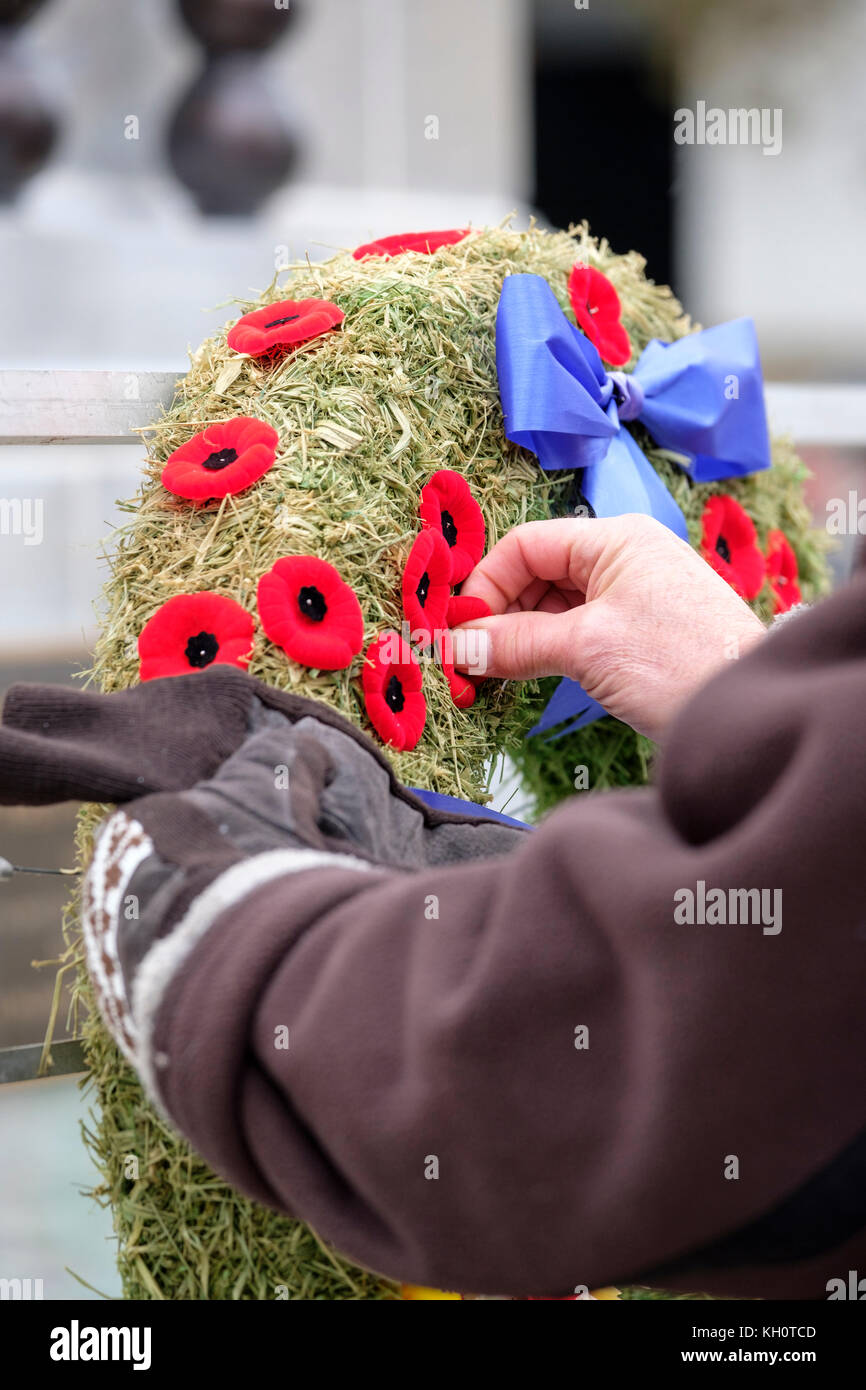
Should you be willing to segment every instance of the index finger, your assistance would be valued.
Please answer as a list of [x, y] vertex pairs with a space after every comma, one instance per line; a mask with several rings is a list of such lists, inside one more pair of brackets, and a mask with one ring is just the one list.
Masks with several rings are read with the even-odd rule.
[[562, 518], [522, 523], [507, 533], [478, 564], [463, 584], [461, 593], [484, 599], [493, 614], [501, 614], [538, 580], [573, 588], [585, 594], [592, 573], [610, 540], [609, 527], [602, 518]]

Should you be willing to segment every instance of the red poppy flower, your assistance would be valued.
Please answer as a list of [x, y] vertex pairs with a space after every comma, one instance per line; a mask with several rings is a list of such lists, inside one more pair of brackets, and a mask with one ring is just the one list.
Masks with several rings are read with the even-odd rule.
[[442, 246], [455, 244], [469, 235], [469, 228], [438, 231], [397, 234], [378, 239], [358, 247], [353, 251], [353, 257], [358, 260], [371, 256], [381, 256], [389, 258], [407, 251], [412, 251], [423, 254], [433, 254]]
[[273, 426], [254, 418], [242, 416], [209, 425], [205, 430], [195, 435], [171, 454], [164, 465], [161, 477], [164, 486], [175, 495], [195, 501], [202, 501], [239, 492], [258, 480], [274, 463], [279, 436]]
[[324, 333], [340, 324], [345, 317], [344, 311], [330, 301], [317, 299], [306, 299], [301, 301], [285, 300], [270, 304], [241, 317], [228, 333], [227, 342], [230, 349], [253, 356], [261, 356], [283, 347], [293, 346], [307, 341]]
[[572, 268], [568, 283], [568, 292], [579, 327], [595, 346], [604, 361], [615, 367], [621, 366], [628, 362], [632, 353], [629, 337], [620, 321], [621, 307], [619, 297], [612, 283], [597, 269], [577, 264]]
[[765, 577], [766, 563], [758, 547], [754, 523], [732, 496], [719, 495], [709, 498], [702, 515], [702, 553], [713, 568], [744, 598], [753, 599], [761, 589]]
[[447, 661], [443, 652], [442, 659], [442, 667], [447, 679], [452, 700], [455, 706], [462, 709], [471, 707], [474, 703], [478, 689], [481, 683], [481, 678], [474, 678], [465, 673], [455, 671], [452, 661]]
[[367, 650], [362, 675], [362, 682], [366, 709], [373, 726], [387, 744], [401, 751], [414, 749], [420, 739], [426, 719], [426, 703], [422, 690], [422, 676], [420, 664], [408, 643], [394, 631], [382, 634]]
[[802, 601], [802, 596], [798, 581], [798, 564], [795, 552], [784, 534], [777, 529], [768, 533], [767, 544], [767, 572], [774, 599], [774, 612], [778, 614], [788, 611]]
[[491, 610], [485, 601], [473, 596], [453, 595], [449, 602], [447, 614], [447, 624], [450, 629], [472, 621], [491, 616]]
[[443, 469], [436, 471], [422, 490], [419, 512], [425, 526], [441, 532], [451, 552], [451, 583], [457, 584], [467, 577], [484, 552], [485, 538], [485, 524], [480, 508], [463, 476], [451, 470]]
[[138, 639], [141, 680], [186, 674], [217, 664], [228, 664], [244, 668], [248, 665], [253, 642], [254, 626], [251, 615], [234, 600], [210, 591], [174, 596], [163, 604], [146, 624]]
[[[456, 671], [454, 666], [452, 637], [449, 630], [443, 636], [439, 645], [440, 660], [447, 679], [454, 704], [460, 708], [470, 708], [485, 677]], [[455, 595], [450, 600], [447, 613], [447, 625], [450, 629], [492, 614], [489, 606], [479, 598], [469, 596]]]
[[420, 532], [414, 542], [404, 570], [402, 581], [402, 595], [404, 612], [411, 628], [414, 641], [419, 633], [428, 633], [428, 641], [446, 626], [452, 576], [452, 564], [451, 553], [440, 532], [428, 529]]
[[315, 556], [282, 557], [259, 581], [257, 594], [260, 619], [266, 635], [293, 659], [307, 666], [323, 670], [336, 670], [346, 668], [363, 646], [363, 618], [359, 602], [352, 588], [345, 582], [333, 566]]

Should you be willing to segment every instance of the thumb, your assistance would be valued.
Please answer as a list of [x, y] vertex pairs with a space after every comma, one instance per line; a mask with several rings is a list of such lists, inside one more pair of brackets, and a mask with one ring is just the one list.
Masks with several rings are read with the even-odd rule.
[[451, 632], [455, 667], [472, 675], [521, 680], [551, 675], [566, 675], [574, 668], [576, 648], [584, 607], [577, 607], [566, 612], [555, 614], [534, 610], [494, 616], [459, 627]]

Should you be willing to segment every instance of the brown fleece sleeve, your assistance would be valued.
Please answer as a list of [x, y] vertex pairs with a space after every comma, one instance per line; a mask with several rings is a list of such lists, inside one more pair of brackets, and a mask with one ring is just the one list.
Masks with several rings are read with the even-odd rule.
[[[152, 1042], [163, 1063], [158, 1089], [172, 1119], [214, 1166], [240, 1187], [304, 1218], [354, 1259], [388, 1275], [459, 1291], [551, 1295], [623, 1279], [744, 1296], [825, 1297], [826, 1280], [866, 1266], [866, 936], [862, 884], [866, 766], [866, 578], [787, 626], [698, 694], [671, 731], [656, 789], [575, 799], [506, 856], [463, 866], [400, 873], [317, 867], [260, 885], [212, 922], [172, 976], [157, 1008]], [[729, 890], [767, 889], [761, 920], [677, 921], [687, 889], [701, 916], [701, 883], [750, 912]]]

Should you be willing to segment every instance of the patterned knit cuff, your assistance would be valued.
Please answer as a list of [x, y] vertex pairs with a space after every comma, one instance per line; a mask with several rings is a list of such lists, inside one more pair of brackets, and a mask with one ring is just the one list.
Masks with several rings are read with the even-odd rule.
[[308, 870], [341, 868], [368, 873], [372, 865], [352, 856], [302, 848], [276, 849], [242, 859], [203, 880], [193, 871], [185, 871], [161, 860], [143, 826], [122, 810], [108, 820], [100, 833], [83, 887], [82, 921], [87, 963], [103, 1020], [126, 1058], [139, 1074], [152, 1101], [167, 1116], [160, 1092], [159, 1075], [171, 1060], [153, 1047], [153, 1035], [158, 1013], [168, 988], [212, 925], [228, 911], [237, 911], [245, 898], [272, 880]]
[[768, 628], [767, 631], [771, 633], [776, 631], [798, 616], [810, 611], [811, 605], [803, 603], [800, 603], [793, 606], [787, 611], [777, 614]]

